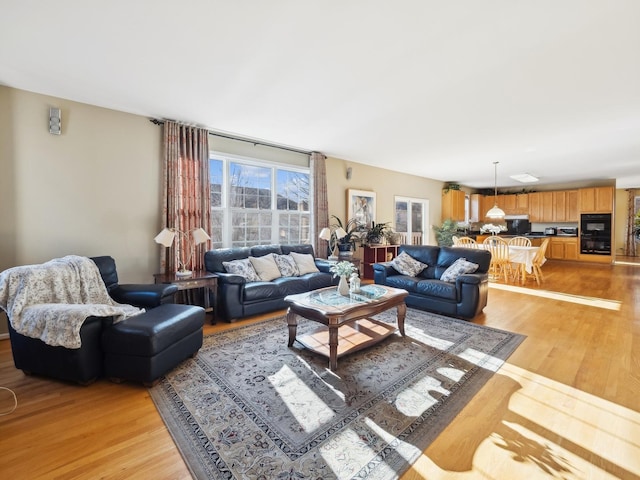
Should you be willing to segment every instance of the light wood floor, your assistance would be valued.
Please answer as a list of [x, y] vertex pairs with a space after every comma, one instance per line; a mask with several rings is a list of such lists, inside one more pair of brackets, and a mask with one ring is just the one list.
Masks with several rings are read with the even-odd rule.
[[[474, 322], [521, 333], [528, 337], [507, 362], [402, 478], [406, 480], [462, 478], [493, 479], [548, 478], [605, 479], [609, 478], [640, 479], [640, 287], [640, 265], [594, 265], [548, 261], [543, 268], [547, 281], [539, 288], [529, 280], [527, 288], [511, 290], [501, 284], [492, 285], [487, 308]], [[0, 342], [0, 386], [11, 388], [17, 395], [19, 405], [13, 413], [0, 417], [0, 478], [23, 479], [178, 479], [191, 478], [145, 387], [131, 384], [112, 384], [104, 379], [86, 388], [35, 377], [26, 377], [13, 366], [8, 339]], [[14, 404], [8, 392], [0, 389], [0, 411], [7, 411]], [[206, 334], [236, 325], [206, 326]], [[596, 297], [609, 302], [597, 302], [583, 297]]]

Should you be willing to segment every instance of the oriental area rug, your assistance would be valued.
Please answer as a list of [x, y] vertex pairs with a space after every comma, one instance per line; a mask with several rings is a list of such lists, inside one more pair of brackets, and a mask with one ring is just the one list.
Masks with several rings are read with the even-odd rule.
[[[197, 356], [184, 362], [150, 389], [151, 396], [195, 479], [394, 479], [405, 471], [500, 367], [523, 340], [524, 336], [408, 308], [405, 323], [406, 337], [394, 334], [375, 346], [339, 358], [337, 372], [328, 370], [328, 359], [306, 350], [296, 342], [292, 348], [287, 347], [288, 331], [285, 316], [207, 336]], [[298, 336], [318, 327], [317, 323], [299, 318]], [[395, 324], [394, 309], [374, 317], [379, 320]]]

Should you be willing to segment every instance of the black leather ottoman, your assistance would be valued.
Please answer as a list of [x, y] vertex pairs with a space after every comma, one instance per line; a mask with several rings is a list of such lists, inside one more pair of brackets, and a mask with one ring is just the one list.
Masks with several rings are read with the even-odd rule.
[[125, 380], [143, 383], [148, 386], [152, 385], [163, 375], [171, 370], [188, 357], [193, 356], [202, 345], [205, 311], [202, 307], [176, 304], [164, 304], [145, 312], [115, 324], [105, 329], [102, 336], [102, 347], [104, 354], [104, 374], [113, 381], [118, 382]]

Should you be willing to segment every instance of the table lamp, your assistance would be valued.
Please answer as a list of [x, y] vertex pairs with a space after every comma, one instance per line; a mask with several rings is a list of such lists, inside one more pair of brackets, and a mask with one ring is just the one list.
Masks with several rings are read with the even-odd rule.
[[[190, 263], [193, 256], [195, 246], [203, 243], [211, 239], [204, 229], [200, 228], [193, 229], [189, 232], [184, 232], [175, 228], [164, 228], [154, 239], [156, 243], [160, 244], [168, 248], [173, 244], [176, 236], [178, 236], [179, 240], [176, 246], [178, 253], [179, 262], [179, 267], [175, 274], [178, 276], [188, 276], [192, 274], [192, 271], [186, 268]], [[184, 254], [188, 248], [188, 256], [185, 261]]]
[[333, 230], [329, 227], [324, 227], [320, 233], [318, 237], [329, 242], [329, 249], [330, 255], [328, 256], [328, 260], [333, 261], [337, 261], [339, 257], [337, 253], [339, 240], [345, 237], [347, 233], [342, 227], [338, 227]]

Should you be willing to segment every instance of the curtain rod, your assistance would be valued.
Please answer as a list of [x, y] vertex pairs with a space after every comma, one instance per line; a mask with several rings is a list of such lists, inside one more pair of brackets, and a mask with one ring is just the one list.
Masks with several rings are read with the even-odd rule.
[[[230, 135], [218, 133], [207, 129], [208, 133], [212, 135], [233, 140], [240, 141], [257, 145], [280, 149], [306, 155], [311, 155], [312, 152], [274, 144], [264, 142]], [[166, 122], [153, 118], [148, 120], [155, 125], [162, 125]]]

